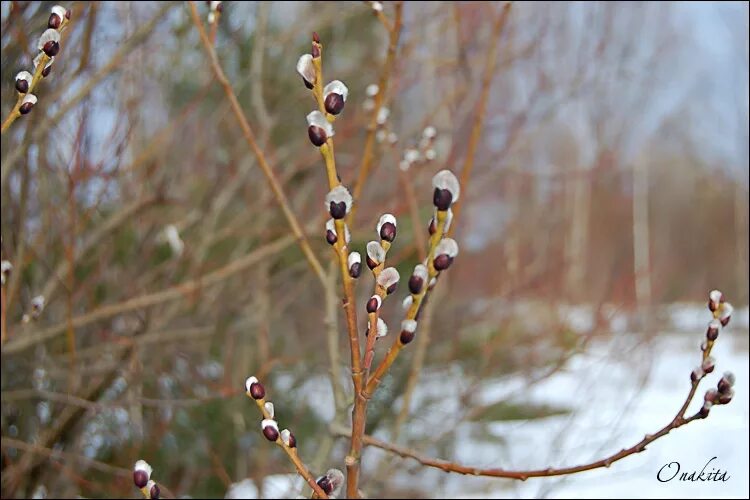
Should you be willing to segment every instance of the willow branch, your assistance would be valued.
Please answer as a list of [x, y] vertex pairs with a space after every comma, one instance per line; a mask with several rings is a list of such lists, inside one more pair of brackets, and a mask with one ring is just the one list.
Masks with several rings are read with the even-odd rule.
[[[560, 468], [549, 467], [544, 469], [526, 470], [510, 470], [499, 468], [485, 468], [473, 467], [429, 457], [409, 448], [386, 442], [368, 435], [364, 436], [364, 443], [369, 446], [374, 446], [405, 458], [411, 458], [423, 465], [429, 467], [437, 468], [445, 472], [476, 476], [481, 476], [525, 480], [529, 478], [568, 475], [593, 469], [610, 467], [614, 463], [631, 455], [644, 451], [648, 445], [673, 430], [702, 417], [697, 413], [691, 417], [675, 419], [654, 434], [648, 434], [640, 441], [629, 448], [625, 448], [614, 454], [602, 459], [589, 463], [572, 467]], [[334, 432], [340, 435], [349, 436], [347, 430], [334, 428]]]
[[[364, 402], [360, 395], [365, 380], [363, 372], [355, 303], [354, 279], [349, 275], [348, 259], [349, 253], [346, 238], [346, 222], [338, 218], [335, 222], [335, 229], [338, 237], [333, 247], [339, 262], [344, 295], [343, 304], [345, 314], [350, 346], [351, 374], [355, 394], [354, 407], [352, 411], [352, 419], [355, 429], [364, 426]], [[313, 42], [316, 55], [313, 59], [313, 65], [316, 77], [311, 90], [320, 111], [332, 123], [336, 117], [326, 112], [323, 91], [323, 46], [316, 38]], [[336, 168], [333, 137], [328, 137], [326, 141], [319, 149], [325, 164], [329, 188], [332, 189], [340, 185], [339, 175]], [[352, 439], [350, 454], [346, 457], [347, 471], [347, 493], [351, 484], [356, 485], [359, 471], [358, 462], [352, 455], [357, 456], [356, 449], [361, 449], [361, 444], [358, 448], [356, 439]]]
[[[430, 240], [430, 245], [427, 258], [428, 275], [428, 279], [418, 294], [414, 294], [412, 303], [407, 312], [405, 320], [416, 320], [418, 314], [422, 305], [430, 291], [429, 283], [432, 279], [437, 277], [438, 273], [435, 269], [433, 263], [436, 248], [443, 236], [447, 215], [447, 211], [437, 211], [437, 218], [436, 229]], [[362, 392], [363, 397], [367, 399], [371, 398], [385, 374], [394, 362], [405, 345], [401, 340], [400, 335], [398, 335], [375, 371], [368, 379], [365, 387]]]
[[[302, 461], [298, 455], [296, 444], [293, 448], [289, 446], [281, 439], [280, 433], [275, 442], [279, 447], [283, 449], [295, 467], [297, 471], [317, 495], [318, 498], [325, 499], [329, 498], [317, 483], [311, 473]], [[264, 419], [274, 420], [274, 416], [269, 413], [264, 406], [266, 402], [264, 398], [258, 399], [253, 399], [249, 392], [245, 394], [256, 403], [260, 412], [262, 413]]]
[[[448, 461], [429, 457], [409, 448], [386, 442], [367, 435], [363, 438], [364, 443], [370, 446], [374, 446], [393, 453], [405, 458], [411, 458], [425, 466], [437, 468], [446, 472], [477, 476], [495, 477], [522, 480], [535, 477], [544, 477], [568, 475], [599, 468], [608, 468], [614, 463], [630, 456], [644, 451], [648, 445], [671, 432], [693, 421], [706, 418], [709, 414], [702, 409], [689, 417], [685, 417], [686, 412], [696, 393], [699, 385], [706, 375], [702, 370], [700, 376], [691, 381], [691, 386], [687, 396], [680, 408], [670, 422], [652, 434], [647, 434], [638, 442], [613, 454], [591, 462], [575, 466], [559, 468], [549, 467], [542, 469], [520, 470], [511, 470], [499, 468], [481, 468], [464, 465]], [[715, 341], [708, 340], [702, 354], [702, 361], [706, 361], [709, 357]], [[353, 431], [332, 424], [331, 430], [335, 434], [349, 436]], [[718, 309], [714, 314], [714, 318], [718, 318], [719, 313]]]

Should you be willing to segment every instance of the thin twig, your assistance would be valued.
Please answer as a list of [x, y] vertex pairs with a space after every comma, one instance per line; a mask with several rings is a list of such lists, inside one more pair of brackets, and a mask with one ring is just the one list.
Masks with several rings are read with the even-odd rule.
[[[284, 249], [294, 242], [294, 238], [290, 234], [258, 248], [241, 258], [203, 276], [157, 292], [141, 295], [116, 304], [107, 305], [85, 314], [72, 318], [72, 324], [73, 328], [79, 328], [117, 315], [166, 302], [180, 299], [197, 291], [213, 285], [237, 275], [237, 273]], [[9, 354], [16, 353], [55, 337], [65, 330], [67, 324], [61, 323], [47, 328], [37, 333], [20, 336], [8, 341], [2, 348], [3, 354]]]
[[[684, 409], [688, 406], [694, 395], [698, 382], [692, 384], [690, 392], [683, 406], [673, 420], [653, 434], [648, 434], [636, 444], [604, 458], [589, 463], [571, 467], [559, 468], [548, 467], [543, 469], [525, 470], [510, 470], [499, 468], [482, 468], [467, 466], [452, 462], [428, 457], [412, 449], [383, 441], [371, 436], [364, 436], [365, 444], [383, 449], [405, 458], [411, 458], [426, 466], [440, 469], [446, 472], [477, 476], [484, 476], [524, 480], [535, 477], [545, 477], [567, 475], [603, 467], [609, 467], [615, 462], [637, 453], [644, 451], [648, 445], [672, 431], [695, 420], [703, 418], [698, 412], [689, 418], [684, 418]], [[348, 429], [334, 428], [333, 432], [340, 435], [346, 436], [350, 434]]]
[[[544, 477], [568, 475], [598, 468], [609, 467], [615, 462], [634, 454], [644, 451], [649, 444], [673, 430], [702, 417], [697, 413], [691, 417], [676, 419], [655, 433], [646, 435], [643, 439], [631, 447], [623, 449], [616, 453], [605, 458], [590, 463], [572, 467], [562, 468], [554, 468], [550, 467], [543, 469], [513, 471], [499, 468], [482, 468], [467, 466], [456, 463], [429, 457], [409, 448], [389, 443], [367, 435], [364, 438], [365, 445], [374, 446], [393, 453], [405, 458], [411, 458], [426, 466], [440, 469], [446, 472], [477, 476], [482, 476], [524, 480], [535, 477]], [[333, 429], [338, 434], [344, 436], [350, 435], [346, 429]]]
[[81, 463], [105, 473], [126, 477], [132, 477], [132, 470], [113, 466], [96, 460], [91, 459], [82, 455], [70, 453], [48, 448], [35, 444], [33, 444], [7, 437], [3, 437], [1, 441], [2, 448], [9, 448], [21, 450], [42, 455], [49, 458], [67, 461], [73, 461]]
[[[317, 495], [320, 499], [327, 499], [328, 497], [318, 484], [311, 473], [304, 464], [300, 458], [296, 446], [292, 447], [288, 446], [281, 438], [280, 433], [275, 442], [281, 448], [282, 448], [294, 465], [298, 472]], [[274, 416], [269, 414], [265, 407], [266, 399], [253, 399], [249, 392], [245, 394], [256, 403], [260, 412], [262, 413], [264, 419], [274, 420]]]
[[[475, 109], [475, 116], [465, 160], [460, 175], [460, 184], [463, 196], [462, 200], [466, 200], [470, 175], [473, 167], [477, 149], [482, 133], [491, 83], [495, 73], [498, 43], [510, 13], [512, 2], [506, 2], [496, 20], [492, 32], [490, 48], [487, 55], [480, 96]], [[463, 203], [459, 200], [453, 207], [454, 220], [455, 222], [460, 214]], [[452, 235], [457, 225], [453, 222], [447, 235]]]

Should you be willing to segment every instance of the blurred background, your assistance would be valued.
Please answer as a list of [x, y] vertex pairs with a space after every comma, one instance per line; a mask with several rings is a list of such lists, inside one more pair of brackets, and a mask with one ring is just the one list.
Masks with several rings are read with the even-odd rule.
[[[462, 250], [424, 311], [416, 341], [404, 351], [368, 408], [368, 433], [433, 456], [475, 465], [517, 469], [579, 464], [627, 447], [669, 422], [684, 401], [710, 314], [705, 306], [708, 291], [718, 287], [736, 308], [716, 347], [717, 373], [732, 369], [739, 379], [736, 400], [608, 469], [565, 478], [516, 481], [448, 475], [371, 448], [365, 450], [362, 487], [369, 497], [604, 496], [748, 496], [748, 3], [515, 2], [498, 40], [484, 122], [454, 234]], [[137, 497], [130, 471], [137, 458], [151, 463], [167, 497], [296, 497], [302, 486], [286, 457], [259, 433], [259, 413], [243, 393], [247, 375], [263, 379], [281, 425], [295, 431], [301, 456], [315, 473], [342, 466], [349, 442], [335, 433], [349, 422], [348, 344], [337, 296], [327, 296], [303, 258], [211, 70], [185, 2], [71, 2], [72, 18], [50, 75], [37, 86], [38, 104], [2, 135], [2, 258], [14, 266], [3, 287], [2, 406], [2, 497]], [[390, 36], [368, 2], [224, 2], [214, 46], [253, 130], [322, 263], [338, 280], [324, 236], [326, 178], [320, 155], [306, 137], [305, 115], [316, 106], [294, 70], [315, 29], [324, 43], [324, 76], [343, 80], [350, 89], [345, 111], [336, 121], [336, 159], [343, 183], [352, 187], [359, 173], [374, 101], [367, 88], [381, 79]], [[501, 4], [494, 2], [403, 2], [403, 26], [383, 103], [389, 110], [375, 134], [372, 171], [361, 193], [351, 245], [362, 253], [382, 212], [397, 215], [399, 232], [388, 259], [406, 278], [417, 261], [432, 211], [430, 178], [443, 167], [460, 173], [479, 114], [483, 80]], [[14, 75], [29, 68], [53, 2], [2, 2], [2, 119], [15, 104]], [[661, 465], [677, 460], [685, 470], [699, 470], [712, 458], [732, 479], [722, 483], [660, 483], [654, 478]], [[403, 285], [382, 311], [393, 332], [403, 316], [400, 301], [408, 293]], [[357, 290], [362, 313], [373, 283], [364, 272]], [[398, 168], [410, 148], [419, 152], [407, 171]], [[428, 125], [438, 132], [432, 144], [420, 140]], [[395, 2], [384, 2], [384, 16], [393, 20]], [[388, 338], [377, 346], [377, 360], [392, 342]], [[205, 22], [209, 7], [196, 4]], [[334, 400], [332, 386], [347, 393]]]

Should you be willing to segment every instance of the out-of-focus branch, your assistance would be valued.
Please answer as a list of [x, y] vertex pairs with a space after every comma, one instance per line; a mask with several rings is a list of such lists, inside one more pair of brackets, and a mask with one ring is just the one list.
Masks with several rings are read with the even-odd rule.
[[3, 437], [0, 446], [5, 449], [9, 448], [21, 450], [41, 455], [53, 459], [69, 462], [77, 462], [92, 468], [101, 472], [124, 477], [132, 477], [132, 470], [114, 466], [77, 454], [65, 452], [53, 449], [11, 438]]
[[[389, 31], [389, 42], [387, 55], [381, 73], [378, 85], [379, 90], [375, 98], [375, 102], [368, 125], [366, 138], [357, 180], [353, 188], [353, 198], [361, 201], [361, 194], [367, 179], [372, 163], [375, 144], [378, 115], [385, 102], [387, 92], [391, 74], [395, 63], [397, 49], [402, 27], [402, 18], [403, 2], [397, 1], [394, 5], [394, 22]], [[354, 204], [348, 218], [348, 224], [354, 225], [357, 204]]]
[[[294, 242], [292, 235], [280, 238], [257, 249], [245, 256], [232, 262], [221, 268], [196, 279], [187, 281], [179, 285], [157, 292], [143, 295], [115, 304], [107, 305], [86, 314], [72, 318], [71, 323], [74, 328], [79, 328], [127, 312], [153, 306], [162, 303], [183, 298], [203, 288], [208, 287], [234, 276], [238, 273], [264, 259], [282, 250]], [[52, 326], [34, 334], [23, 335], [7, 343], [2, 349], [2, 354], [13, 354], [53, 338], [67, 329], [65, 323]]]
[[[80, 258], [93, 248], [99, 245], [102, 241], [134, 216], [143, 210], [156, 204], [162, 199], [161, 194], [144, 196], [125, 206], [118, 212], [114, 214], [95, 228], [78, 248], [75, 254], [75, 258]], [[63, 260], [53, 272], [42, 289], [42, 295], [49, 301], [54, 294], [57, 288], [64, 281], [64, 276], [68, 273], [69, 267], [68, 262]]]
[[222, 69], [214, 49], [206, 33], [194, 3], [192, 0], [189, 4], [192, 19], [198, 30], [204, 49], [210, 60], [211, 66], [217, 79], [221, 85], [230, 104], [233, 112], [243, 132], [244, 137], [255, 157], [291, 229], [295, 236], [302, 251], [316, 275], [324, 286], [326, 281], [325, 273], [318, 259], [312, 250], [282, 188], [270, 166], [267, 162], [264, 154], [256, 142], [255, 137], [229, 81]]
[[[454, 220], [457, 220], [467, 195], [470, 176], [474, 163], [477, 147], [482, 134], [490, 89], [495, 72], [498, 44], [509, 16], [512, 3], [507, 1], [497, 16], [492, 32], [490, 49], [488, 51], [479, 99], [474, 112], [474, 120], [464, 163], [460, 175], [460, 182], [463, 198], [456, 203], [453, 208]], [[447, 234], [452, 235], [457, 225], [453, 223]]]
[[91, 44], [94, 30], [96, 25], [97, 16], [101, 2], [95, 1], [90, 3], [88, 11], [88, 16], [82, 44], [80, 60], [76, 73], [81, 73], [86, 69], [89, 63], [91, 52]]

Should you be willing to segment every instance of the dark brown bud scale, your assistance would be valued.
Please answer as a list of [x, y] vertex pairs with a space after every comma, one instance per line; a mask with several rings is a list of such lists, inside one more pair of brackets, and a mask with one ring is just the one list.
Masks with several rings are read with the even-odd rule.
[[448, 268], [452, 263], [453, 259], [446, 254], [442, 254], [435, 257], [433, 261], [434, 268], [439, 271], [442, 271]]
[[699, 418], [706, 418], [709, 414], [710, 408], [709, 408], [705, 406], [702, 406], [698, 413]]
[[326, 494], [327, 495], [331, 494], [333, 490], [333, 486], [331, 482], [327, 476], [322, 476], [317, 482], [318, 485]]
[[296, 448], [296, 439], [293, 434], [293, 433], [290, 432], [289, 437], [288, 447], [291, 448]]
[[731, 389], [731, 385], [729, 381], [724, 377], [722, 377], [719, 381], [717, 385], [717, 390], [718, 388], [719, 393], [723, 394], [728, 393]]
[[380, 301], [376, 298], [378, 297], [372, 296], [368, 301], [366, 305], [366, 309], [368, 313], [375, 313], [379, 309]]
[[706, 334], [707, 339], [712, 341], [717, 339], [719, 334], [719, 329], [711, 325], [709, 325]]
[[412, 294], [419, 294], [421, 291], [424, 284], [424, 280], [420, 277], [416, 275], [412, 275], [409, 280], [408, 285], [409, 289]]
[[321, 40], [317, 32], [313, 31], [312, 36], [312, 40], [317, 44], [319, 44]]
[[715, 368], [715, 364], [712, 362], [705, 362], [702, 367], [704, 372], [708, 374], [713, 372]]
[[332, 218], [338, 220], [343, 219], [346, 215], [347, 210], [347, 206], [345, 201], [338, 202], [330, 201], [330, 207], [329, 211]]
[[53, 57], [57, 55], [59, 51], [60, 47], [59, 43], [53, 40], [49, 40], [44, 44], [43, 49], [44, 53], [49, 57]]
[[62, 22], [62, 20], [56, 13], [52, 13], [49, 18], [48, 21], [48, 28], [56, 29], [57, 30], [60, 26]]
[[709, 389], [704, 395], [704, 401], [708, 403], [714, 403], [716, 400], [718, 396], [718, 392], [717, 391], [713, 389]]
[[721, 318], [720, 321], [722, 327], [726, 327], [729, 323], [731, 318], [731, 316], [726, 316], [725, 318]]
[[251, 385], [250, 390], [250, 394], [253, 399], [259, 400], [265, 398], [265, 390], [262, 384], [256, 382]]
[[345, 102], [342, 95], [332, 92], [327, 95], [324, 100], [325, 108], [327, 112], [333, 115], [338, 115], [344, 108]]
[[69, 8], [67, 11], [66, 9], [65, 18], [68, 20], [70, 20], [72, 12]]
[[139, 488], [144, 488], [148, 482], [149, 478], [148, 473], [144, 470], [134, 470], [133, 476], [134, 484]]
[[24, 115], [29, 113], [32, 109], [34, 105], [30, 102], [26, 102], [21, 105], [19, 109], [20, 114]]
[[700, 371], [696, 370], [693, 370], [690, 376], [691, 382], [695, 382], [701, 378], [700, 375]]
[[334, 245], [337, 241], [337, 236], [335, 232], [327, 229], [326, 234], [326, 240], [330, 245]]
[[733, 397], [733, 393], [730, 391], [731, 392], [719, 394], [718, 399], [718, 404], [726, 404], [730, 403]]
[[279, 435], [279, 434], [278, 430], [274, 427], [269, 425], [269, 426], [264, 427], [262, 431], [265, 437], [270, 441], [274, 442], [278, 439]]
[[350, 267], [349, 272], [350, 276], [355, 279], [359, 277], [361, 273], [361, 269], [362, 267], [360, 262], [356, 262]]
[[381, 225], [380, 232], [380, 237], [381, 239], [389, 242], [393, 242], [396, 236], [397, 229], [395, 225], [391, 222], [387, 222]]
[[46, 77], [45, 78], [51, 73], [52, 66], [50, 65], [48, 66], [46, 66], [42, 71], [42, 77]]
[[327, 139], [327, 135], [324, 129], [315, 125], [308, 126], [308, 134], [309, 138], [313, 144], [317, 147], [321, 146], [325, 143]]
[[711, 312], [713, 312], [717, 309], [718, 305], [718, 304], [710, 300], [709, 300], [707, 304], [708, 308]]
[[18, 92], [24, 94], [28, 92], [29, 84], [28, 80], [23, 79], [19, 79], [15, 81], [15, 87]]
[[149, 492], [151, 500], [152, 499], [159, 499], [160, 497], [160, 489], [158, 485], [154, 484], [151, 488]]
[[409, 343], [413, 340], [415, 336], [415, 332], [411, 332], [406, 330], [402, 330], [400, 334], [400, 342], [405, 345]]
[[398, 282], [396, 282], [389, 286], [386, 290], [387, 294], [389, 295], [393, 293], [397, 290], [398, 286]]
[[314, 59], [316, 59], [320, 57], [321, 55], [320, 51], [320, 47], [316, 44], [314, 43], [312, 46], [311, 50], [311, 54]]
[[308, 89], [312, 90], [314, 87], [313, 83], [309, 82], [304, 78], [302, 78], [303, 82], [307, 89]]
[[377, 267], [379, 265], [368, 256], [366, 258], [366, 262], [369, 269], [371, 270]]
[[441, 211], [446, 211], [451, 206], [452, 202], [452, 195], [450, 191], [446, 189], [435, 188], [433, 198], [433, 202], [437, 209]]

